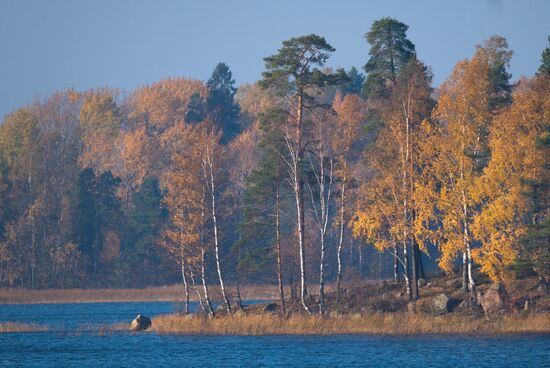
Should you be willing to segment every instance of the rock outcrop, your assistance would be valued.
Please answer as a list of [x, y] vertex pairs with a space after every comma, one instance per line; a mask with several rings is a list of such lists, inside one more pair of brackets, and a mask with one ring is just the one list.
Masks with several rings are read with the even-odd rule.
[[442, 293], [433, 298], [433, 310], [434, 314], [438, 315], [445, 314], [449, 312], [449, 305], [450, 299], [446, 294]]
[[146, 330], [151, 327], [151, 319], [147, 317], [140, 314], [131, 322], [131, 327], [129, 328], [133, 331], [139, 331]]
[[485, 315], [492, 315], [496, 314], [504, 309], [504, 301], [502, 295], [502, 290], [497, 286], [491, 286], [487, 291], [478, 293], [478, 301], [482, 307]]

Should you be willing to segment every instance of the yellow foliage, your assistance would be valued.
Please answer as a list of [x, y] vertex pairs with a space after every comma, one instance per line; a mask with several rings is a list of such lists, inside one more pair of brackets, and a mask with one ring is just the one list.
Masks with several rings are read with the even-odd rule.
[[482, 244], [481, 248], [475, 250], [474, 256], [484, 272], [495, 282], [501, 282], [505, 279], [504, 269], [514, 262], [519, 250], [519, 240], [527, 231], [527, 224], [536, 220], [536, 206], [540, 206], [544, 203], [533, 203], [544, 201], [544, 196], [533, 200], [532, 184], [540, 180], [545, 174], [545, 166], [549, 161], [537, 146], [537, 142], [545, 133], [544, 126], [550, 124], [550, 84], [547, 79], [524, 81], [515, 91], [513, 104], [503, 111], [494, 121], [489, 133], [489, 144], [491, 151], [491, 160], [476, 184], [475, 197], [476, 201], [483, 204], [482, 209], [474, 218], [472, 229], [476, 237]]

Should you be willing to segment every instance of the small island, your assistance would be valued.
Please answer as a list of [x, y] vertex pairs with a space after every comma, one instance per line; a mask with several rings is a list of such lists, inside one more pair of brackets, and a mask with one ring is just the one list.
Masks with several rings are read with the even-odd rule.
[[383, 366], [537, 366], [550, 361], [550, 38], [543, 33], [550, 4], [537, 0], [524, 4], [497, 0], [471, 4], [418, 4], [402, 0], [394, 2], [228, 1], [97, 2], [60, 0], [50, 4], [28, 0], [1, 6], [0, 71], [0, 366], [69, 366], [88, 358], [81, 366]]

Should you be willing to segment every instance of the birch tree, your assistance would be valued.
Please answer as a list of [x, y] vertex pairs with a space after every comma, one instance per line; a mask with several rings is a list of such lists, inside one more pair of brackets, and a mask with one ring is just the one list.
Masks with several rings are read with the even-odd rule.
[[472, 244], [474, 240], [471, 228], [472, 222], [478, 210], [478, 204], [474, 199], [475, 184], [480, 174], [479, 167], [479, 153], [484, 151], [486, 142], [483, 133], [488, 130], [491, 119], [491, 114], [488, 108], [490, 82], [488, 77], [489, 63], [482, 58], [477, 56], [472, 59], [459, 62], [451, 75], [441, 87], [439, 101], [433, 115], [439, 122], [439, 134], [437, 135], [439, 154], [433, 168], [436, 178], [438, 198], [437, 211], [441, 221], [441, 237], [439, 245], [441, 252], [439, 263], [443, 270], [449, 272], [453, 269], [454, 259], [462, 252], [465, 271], [468, 281], [465, 291], [470, 291], [472, 299], [476, 303], [476, 287], [473, 267]]
[[336, 224], [339, 228], [339, 232], [337, 250], [337, 276], [336, 280], [337, 302], [340, 300], [341, 282], [342, 274], [342, 254], [344, 243], [344, 233], [348, 220], [346, 207], [348, 186], [351, 180], [350, 163], [349, 164], [352, 146], [358, 138], [360, 134], [361, 124], [364, 121], [366, 113], [365, 104], [360, 97], [353, 95], [347, 95], [343, 100], [338, 94], [333, 101], [333, 108], [336, 112], [337, 116], [332, 142], [332, 146], [336, 157], [334, 174], [338, 180], [336, 184], [339, 194], [338, 202], [339, 210], [338, 218]]
[[491, 159], [477, 183], [472, 195], [475, 201], [481, 204], [481, 210], [475, 213], [471, 226], [473, 235], [482, 244], [479, 248], [472, 250], [472, 257], [480, 266], [480, 270], [489, 276], [494, 283], [501, 283], [507, 279], [506, 269], [516, 261], [520, 252], [520, 241], [527, 233], [529, 226], [539, 224], [547, 215], [550, 199], [547, 186], [549, 157], [547, 148], [540, 144], [548, 137], [548, 131], [550, 111], [550, 84], [545, 77], [524, 81], [516, 88], [513, 98], [513, 104], [499, 114], [493, 122], [489, 130], [488, 143], [491, 153]]
[[313, 34], [309, 35], [293, 38], [283, 42], [282, 48], [274, 55], [264, 58], [267, 70], [262, 73], [263, 78], [260, 83], [262, 87], [275, 89], [277, 94], [285, 99], [288, 110], [289, 119], [294, 121], [294, 127], [288, 130], [286, 137], [286, 144], [289, 154], [288, 169], [291, 174], [293, 191], [295, 197], [298, 246], [300, 257], [300, 294], [302, 306], [307, 313], [311, 312], [306, 302], [307, 288], [305, 244], [304, 189], [304, 183], [302, 168], [307, 141], [304, 124], [307, 120], [306, 116], [315, 105], [315, 98], [312, 93], [312, 89], [338, 83], [337, 75], [324, 74], [319, 68], [328, 60], [331, 52], [336, 51], [324, 38]]
[[202, 138], [201, 167], [201, 171], [208, 199], [212, 224], [213, 240], [213, 245], [216, 263], [217, 272], [223, 299], [228, 313], [231, 312], [231, 305], [226, 291], [221, 264], [219, 231], [218, 222], [218, 203], [217, 198], [219, 195], [217, 188], [217, 181], [220, 168], [221, 154], [220, 135], [208, 122], [204, 122], [205, 126], [201, 127], [202, 131]]
[[[205, 262], [206, 246], [205, 242], [206, 212], [206, 189], [203, 174], [202, 160], [204, 139], [201, 129], [181, 125], [174, 127], [167, 132], [165, 145], [171, 151], [171, 169], [166, 173], [164, 184], [167, 190], [164, 200], [169, 212], [169, 219], [162, 233], [164, 240], [163, 244], [173, 256], [180, 266], [185, 290], [186, 303], [185, 310], [189, 312], [189, 279], [199, 298], [201, 307], [212, 316], [213, 311], [209, 296], [205, 268]], [[199, 267], [203, 288], [202, 294], [196, 289], [194, 268]]]
[[326, 111], [321, 110], [315, 114], [315, 122], [312, 148], [308, 150], [306, 154], [309, 162], [309, 168], [314, 179], [315, 190], [308, 180], [307, 185], [309, 190], [315, 222], [319, 233], [320, 250], [319, 285], [319, 314], [324, 314], [325, 308], [325, 275], [327, 244], [327, 232], [329, 228], [329, 224], [332, 217], [330, 212], [333, 192], [334, 190], [333, 185], [335, 178], [335, 156], [331, 144], [333, 138], [332, 134], [334, 127], [334, 117]]

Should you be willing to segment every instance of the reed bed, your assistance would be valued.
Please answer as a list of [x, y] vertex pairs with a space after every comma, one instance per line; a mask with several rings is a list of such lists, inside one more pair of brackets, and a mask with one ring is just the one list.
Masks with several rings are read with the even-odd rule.
[[0, 333], [21, 332], [41, 332], [48, 331], [48, 327], [46, 326], [34, 324], [26, 324], [10, 322], [0, 322]]
[[397, 313], [361, 315], [347, 315], [335, 317], [326, 317], [299, 315], [294, 315], [284, 319], [276, 314], [264, 314], [229, 315], [212, 318], [201, 316], [164, 315], [153, 319], [152, 326], [152, 331], [162, 334], [211, 335], [246, 335], [250, 336], [269, 335], [326, 335], [349, 334], [398, 335], [427, 334], [509, 334], [532, 333], [550, 333], [550, 314], [505, 315], [494, 317], [475, 317], [454, 315], [436, 316], [428, 316], [419, 314]]
[[[138, 289], [46, 289], [42, 290], [20, 289], [0, 289], [0, 304], [30, 304], [63, 303], [108, 302], [138, 302], [159, 301], [180, 302], [184, 300], [184, 289], [182, 284]], [[256, 285], [241, 287], [241, 298], [250, 300], [252, 299], [267, 300], [276, 298], [278, 294], [277, 286], [267, 285]], [[221, 298], [221, 293], [218, 286], [211, 286], [212, 299]], [[196, 301], [196, 294], [192, 291], [190, 296], [192, 301]], [[227, 289], [233, 296], [236, 292], [232, 286]]]

